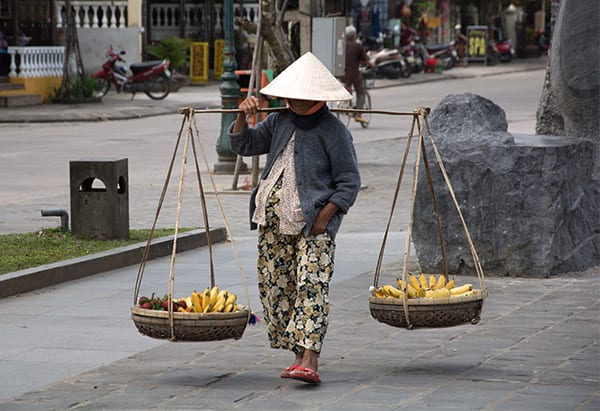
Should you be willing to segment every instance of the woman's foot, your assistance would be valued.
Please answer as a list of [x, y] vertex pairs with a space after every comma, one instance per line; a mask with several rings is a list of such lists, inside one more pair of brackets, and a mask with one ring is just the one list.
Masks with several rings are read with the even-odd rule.
[[318, 360], [319, 354], [311, 350], [305, 350], [303, 357], [301, 362], [292, 369], [289, 374], [289, 378], [290, 378], [313, 384], [320, 384], [321, 380], [317, 370], [318, 370]]
[[281, 371], [280, 376], [282, 378], [290, 378], [290, 374], [295, 368], [299, 366], [302, 360], [302, 356], [298, 355], [296, 355], [295, 362], [291, 365], [285, 368]]

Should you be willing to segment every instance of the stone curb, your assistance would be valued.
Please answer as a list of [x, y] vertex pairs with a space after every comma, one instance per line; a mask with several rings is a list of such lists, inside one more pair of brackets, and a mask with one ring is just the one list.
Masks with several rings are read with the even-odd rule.
[[[0, 276], [0, 298], [11, 296], [68, 281], [74, 280], [140, 263], [146, 245], [146, 241], [135, 244], [83, 257], [76, 258], [5, 274]], [[177, 238], [177, 253], [205, 246], [207, 245], [206, 231], [202, 230], [196, 230], [179, 234]], [[170, 255], [173, 249], [173, 236], [167, 236], [153, 240], [148, 256], [148, 260], [154, 259]], [[210, 236], [213, 243], [224, 242], [227, 238], [227, 231], [223, 228], [210, 229]]]

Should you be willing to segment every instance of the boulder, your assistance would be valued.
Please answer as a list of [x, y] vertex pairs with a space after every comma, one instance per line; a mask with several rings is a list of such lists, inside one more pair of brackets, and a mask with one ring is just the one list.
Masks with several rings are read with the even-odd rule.
[[[447, 95], [429, 116], [429, 125], [484, 270], [485, 274], [537, 277], [582, 270], [600, 264], [600, 221], [599, 206], [600, 184], [592, 178], [593, 142], [588, 140], [553, 136], [513, 135], [507, 132], [507, 123], [504, 111], [491, 101], [474, 94]], [[458, 215], [429, 143], [427, 152], [442, 225], [447, 254], [448, 265], [450, 273], [475, 274], [473, 259]], [[443, 271], [441, 254], [431, 198], [423, 166], [419, 173], [413, 228], [413, 241], [420, 266], [424, 272], [438, 273]]]

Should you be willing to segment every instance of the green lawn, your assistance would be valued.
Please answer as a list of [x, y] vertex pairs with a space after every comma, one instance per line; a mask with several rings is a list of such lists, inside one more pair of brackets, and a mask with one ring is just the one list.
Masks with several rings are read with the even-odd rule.
[[[51, 228], [32, 233], [0, 235], [0, 275], [7, 273], [73, 258], [80, 257], [131, 244], [147, 241], [151, 230], [131, 230], [129, 240], [87, 240], [74, 237], [68, 232], [64, 232], [59, 228]], [[173, 234], [175, 229], [155, 229], [152, 239]], [[193, 230], [193, 228], [183, 228], [180, 232]]]

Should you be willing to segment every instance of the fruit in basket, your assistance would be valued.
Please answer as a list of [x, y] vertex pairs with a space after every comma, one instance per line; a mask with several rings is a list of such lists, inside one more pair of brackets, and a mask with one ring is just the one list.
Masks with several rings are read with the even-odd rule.
[[428, 298], [443, 298], [450, 297], [450, 290], [449, 290], [445, 288], [440, 288], [442, 289], [430, 290], [426, 291], [425, 297]]
[[443, 275], [439, 275], [437, 280], [436, 283], [436, 287], [434, 288], [439, 289], [444, 288], [446, 284], [446, 277]]
[[473, 290], [473, 288], [472, 284], [468, 283], [461, 286], [453, 288], [449, 290], [451, 295], [453, 296], [457, 296]]
[[376, 297], [383, 298], [387, 297], [402, 298], [405, 290], [408, 299], [425, 298], [446, 298], [458, 296], [462, 297], [474, 295], [475, 291], [470, 283], [455, 287], [455, 279], [446, 281], [446, 277], [442, 274], [436, 275], [432, 274], [426, 275], [422, 273], [418, 275], [408, 273], [408, 282], [404, 282], [398, 277], [396, 281], [398, 288], [390, 285], [386, 285], [376, 289], [373, 292]]

